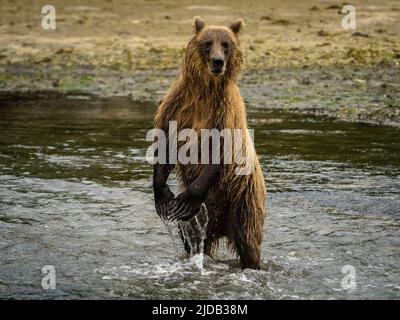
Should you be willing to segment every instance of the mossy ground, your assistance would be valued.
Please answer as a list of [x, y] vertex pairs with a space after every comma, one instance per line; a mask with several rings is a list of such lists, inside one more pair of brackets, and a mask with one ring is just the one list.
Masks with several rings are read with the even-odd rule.
[[194, 5], [187, 1], [163, 1], [159, 0], [123, 2], [115, 0], [85, 1], [84, 5], [78, 1], [54, 1], [57, 14], [57, 30], [47, 31], [41, 29], [41, 3], [24, 0], [5, 0], [0, 18], [0, 91], [32, 92], [46, 90], [65, 92], [77, 91], [105, 95], [121, 95], [130, 94], [136, 99], [158, 100], [176, 73], [183, 55], [185, 46], [192, 33], [192, 18], [198, 14], [213, 24], [228, 24], [239, 17], [245, 18], [247, 25], [241, 37], [246, 59], [246, 68], [241, 84], [243, 94], [247, 101], [263, 107], [276, 107], [288, 110], [320, 110], [346, 120], [382, 122], [395, 125], [399, 123], [400, 43], [400, 6], [396, 1], [384, 0], [375, 5], [373, 1], [353, 1], [357, 15], [357, 29], [345, 31], [341, 27], [341, 2], [333, 1], [324, 2], [308, 0], [298, 1], [258, 1], [242, 2], [237, 0], [223, 1], [202, 1], [200, 5]]

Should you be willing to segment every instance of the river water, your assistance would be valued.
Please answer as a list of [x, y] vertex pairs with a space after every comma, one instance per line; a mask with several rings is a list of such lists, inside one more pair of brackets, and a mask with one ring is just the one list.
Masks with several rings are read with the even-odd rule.
[[[0, 103], [0, 298], [16, 299], [49, 298], [133, 298], [310, 299], [400, 299], [400, 130], [388, 127], [340, 122], [310, 114], [293, 114], [250, 107], [248, 113], [250, 127], [255, 129], [255, 143], [266, 178], [268, 215], [262, 251], [262, 271], [240, 270], [237, 259], [222, 246], [214, 259], [200, 255], [189, 258], [184, 256], [171, 226], [172, 237], [155, 212], [151, 184], [152, 167], [146, 162], [145, 153], [149, 143], [145, 139], [147, 130], [151, 129], [155, 106], [149, 103], [132, 102], [129, 98], [96, 98], [85, 96], [49, 97], [40, 99], [2, 99]], [[45, 290], [42, 286], [42, 268], [46, 265], [54, 266], [56, 277], [56, 290]], [[172, 186], [176, 191], [176, 182], [172, 180]]]

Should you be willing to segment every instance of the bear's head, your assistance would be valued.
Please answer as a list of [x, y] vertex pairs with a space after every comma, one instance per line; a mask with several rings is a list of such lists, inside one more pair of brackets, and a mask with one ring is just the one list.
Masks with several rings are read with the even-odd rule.
[[242, 53], [239, 47], [239, 40], [238, 35], [243, 25], [243, 20], [238, 20], [229, 27], [219, 26], [207, 26], [202, 19], [196, 17], [194, 22], [195, 34], [188, 46], [186, 52], [186, 64], [191, 66], [192, 71], [197, 71], [196, 73], [204, 75], [206, 73], [213, 77], [218, 78], [224, 76], [234, 76], [239, 75], [243, 60]]

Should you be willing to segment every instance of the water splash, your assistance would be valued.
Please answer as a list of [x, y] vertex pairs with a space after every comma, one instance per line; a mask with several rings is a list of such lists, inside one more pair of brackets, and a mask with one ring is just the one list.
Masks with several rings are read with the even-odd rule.
[[180, 241], [181, 243], [181, 239], [179, 239], [179, 236], [175, 229], [176, 229], [176, 225], [174, 222], [168, 221], [170, 220], [161, 219], [171, 239], [174, 250], [179, 254], [181, 248]]
[[[163, 222], [171, 238], [174, 249], [180, 254], [185, 250], [189, 254], [190, 262], [194, 263], [200, 271], [203, 271], [204, 255], [204, 242], [206, 238], [206, 233], [208, 221], [208, 210], [203, 202], [198, 214], [188, 221], [179, 221], [176, 223], [163, 220]], [[183, 246], [180, 244], [183, 243]]]

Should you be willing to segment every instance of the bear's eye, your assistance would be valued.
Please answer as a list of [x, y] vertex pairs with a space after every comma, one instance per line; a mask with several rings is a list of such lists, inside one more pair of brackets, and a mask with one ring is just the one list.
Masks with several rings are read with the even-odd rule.
[[224, 41], [221, 43], [221, 44], [224, 49], [225, 53], [229, 52], [228, 51], [229, 46], [228, 42]]
[[210, 49], [212, 45], [212, 41], [206, 41], [204, 44], [205, 51], [206, 50], [210, 50]]

